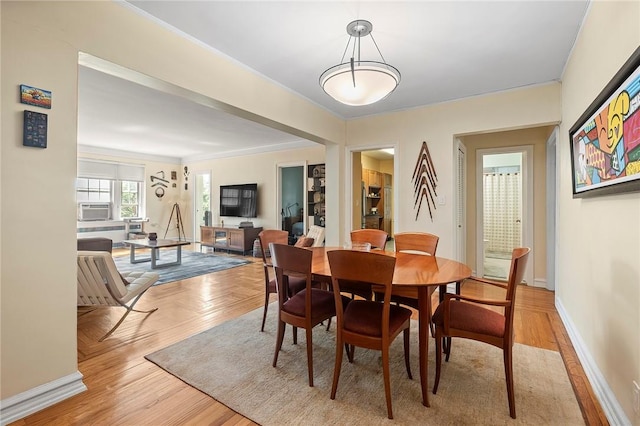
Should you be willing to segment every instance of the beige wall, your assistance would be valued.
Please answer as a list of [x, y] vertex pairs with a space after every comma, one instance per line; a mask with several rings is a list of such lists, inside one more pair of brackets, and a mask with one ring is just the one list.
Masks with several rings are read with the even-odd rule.
[[[591, 2], [590, 10], [565, 71], [563, 82], [563, 121], [560, 128], [558, 167], [557, 278], [557, 297], [560, 312], [573, 327], [578, 339], [579, 349], [587, 355], [586, 359], [601, 377], [591, 375], [606, 381], [599, 390], [618, 402], [626, 414], [629, 423], [639, 425], [640, 418], [632, 412], [632, 379], [640, 384], [640, 194], [633, 193], [578, 199], [572, 199], [571, 165], [568, 138], [569, 130], [640, 43], [640, 2], [597, 2]], [[624, 424], [626, 420], [619, 418], [611, 424]]]
[[[562, 121], [560, 135], [567, 135], [568, 130], [640, 42], [639, 2], [593, 2], [567, 67], [562, 86], [557, 83], [471, 98], [402, 112], [344, 122], [329, 113], [140, 17], [121, 5], [108, 2], [6, 2], [0, 2], [2, 57], [2, 127], [0, 247], [2, 255], [0, 315], [2, 336], [0, 398], [5, 399], [77, 372], [76, 334], [75, 227], [74, 181], [76, 172], [77, 87], [77, 54], [83, 51], [146, 74], [204, 94], [308, 135], [314, 140], [327, 140], [357, 146], [394, 144], [400, 173], [394, 177], [399, 197], [395, 231], [426, 231], [441, 235], [439, 254], [454, 257], [454, 139], [460, 136], [544, 126]], [[580, 352], [615, 403], [632, 419], [630, 380], [640, 381], [640, 228], [640, 199], [637, 193], [575, 200], [571, 196], [569, 148], [560, 137], [558, 167], [557, 304]], [[21, 147], [21, 112], [23, 108], [12, 94], [22, 82], [53, 91], [53, 106], [49, 113], [49, 148], [42, 150]], [[416, 221], [412, 198], [411, 175], [422, 140], [428, 142], [438, 175], [438, 193], [446, 203], [438, 206], [432, 222], [424, 212]], [[328, 190], [327, 209], [336, 213], [334, 225], [343, 235], [347, 222], [340, 208], [344, 198], [344, 148], [330, 144], [325, 151]], [[24, 209], [20, 201], [26, 194], [40, 202], [41, 209]], [[39, 242], [38, 268], [34, 268], [33, 243]], [[326, 234], [335, 241], [341, 241], [333, 227]], [[603, 224], [601, 218], [611, 216], [611, 211], [617, 212], [614, 220]], [[233, 176], [243, 176], [235, 168]]]
[[[5, 398], [77, 372], [76, 310], [77, 285], [76, 276], [76, 210], [75, 199], [77, 100], [77, 50], [36, 23], [32, 26], [12, 13], [19, 4], [2, 2], [1, 44], [2, 126], [1, 186], [2, 210], [1, 224], [2, 232], [1, 251], [2, 255], [0, 323], [2, 340], [0, 350], [0, 397]], [[48, 116], [48, 145], [46, 149], [22, 147], [22, 113], [25, 109], [46, 112]], [[47, 111], [18, 104], [18, 87], [21, 83], [53, 91], [52, 108]]]
[[466, 136], [460, 138], [466, 148], [467, 179], [466, 184], [467, 190], [466, 205], [467, 209], [466, 226], [467, 233], [466, 244], [467, 253], [466, 262], [474, 269], [477, 262], [476, 244], [477, 232], [476, 226], [477, 200], [476, 192], [477, 178], [476, 162], [477, 156], [475, 152], [479, 149], [497, 148], [532, 145], [534, 150], [533, 167], [534, 188], [533, 199], [534, 240], [533, 245], [535, 249], [533, 253], [534, 269], [534, 281], [541, 281], [546, 280], [546, 166], [546, 142], [554, 127], [545, 126], [537, 128]]
[[393, 175], [394, 171], [394, 161], [392, 160], [380, 160], [379, 163], [379, 171], [383, 173]]
[[374, 158], [368, 155], [366, 155], [366, 151], [364, 151], [361, 156], [361, 161], [362, 167], [363, 169], [374, 170], [378, 171], [380, 167], [380, 160]]
[[[76, 213], [74, 183], [76, 174], [77, 142], [77, 80], [78, 52], [84, 52], [150, 76], [194, 91], [247, 112], [250, 117], [260, 116], [267, 124], [296, 129], [295, 133], [313, 140], [336, 144], [329, 152], [339, 152], [336, 147], [344, 143], [345, 127], [344, 122], [322, 109], [282, 88], [132, 12], [129, 8], [113, 2], [0, 2], [2, 55], [1, 84], [3, 93], [17, 94], [19, 84], [27, 84], [49, 90], [53, 93], [52, 109], [47, 111], [49, 118], [48, 149], [25, 148], [21, 145], [23, 105], [18, 103], [17, 96], [2, 96], [1, 220], [2, 238], [1, 303], [0, 316], [2, 340], [0, 398], [4, 399], [77, 373], [76, 332]], [[20, 201], [26, 196], [37, 201], [38, 208], [26, 208]], [[340, 222], [337, 213], [340, 200], [336, 198], [332, 202], [335, 221]], [[38, 257], [34, 258], [34, 241], [38, 241]]]
[[[274, 152], [231, 158], [217, 159], [188, 164], [189, 169], [193, 171], [210, 171], [212, 176], [212, 211], [214, 224], [220, 223], [219, 208], [219, 185], [243, 183], [257, 183], [259, 192], [258, 218], [251, 219], [224, 217], [225, 225], [236, 225], [245, 220], [251, 220], [255, 226], [260, 226], [266, 229], [281, 229], [280, 209], [278, 207], [277, 169], [279, 164], [307, 162], [309, 164], [320, 164], [325, 162], [325, 147], [319, 144], [317, 147], [305, 148], [287, 151], [286, 156], [281, 152]], [[190, 217], [189, 223], [191, 228], [192, 221]]]
[[[397, 208], [394, 212], [394, 232], [421, 231], [441, 235], [438, 250], [439, 254], [446, 257], [454, 257], [454, 237], [455, 233], [453, 208], [455, 191], [454, 184], [455, 157], [454, 142], [456, 137], [470, 134], [492, 132], [554, 124], [560, 121], [560, 96], [561, 88], [559, 84], [550, 84], [452, 102], [401, 112], [349, 121], [347, 125], [347, 141], [348, 146], [395, 144], [394, 160], [398, 163], [399, 175], [393, 177], [398, 197]], [[427, 142], [438, 178], [437, 189], [438, 196], [443, 197], [444, 205], [438, 204], [431, 220], [425, 207], [416, 221], [413, 198], [412, 175], [423, 140]]]
[[[187, 228], [189, 197], [189, 192], [184, 190], [184, 180], [183, 167], [179, 164], [155, 161], [146, 159], [132, 158], [120, 155], [107, 155], [83, 152], [78, 154], [79, 158], [95, 159], [141, 165], [145, 167], [145, 217], [149, 217], [149, 222], [144, 224], [144, 232], [155, 232], [162, 238], [167, 230], [167, 238], [177, 237], [176, 216], [171, 216], [174, 203], [179, 203], [185, 235], [190, 238], [191, 233]], [[162, 198], [158, 198], [155, 193], [156, 188], [152, 187], [151, 176], [159, 176], [158, 171], [164, 171], [166, 177], [170, 182]], [[170, 181], [171, 171], [176, 171], [177, 175], [176, 181]], [[176, 183], [176, 188], [171, 187], [171, 183]], [[166, 228], [172, 218], [172, 225]]]

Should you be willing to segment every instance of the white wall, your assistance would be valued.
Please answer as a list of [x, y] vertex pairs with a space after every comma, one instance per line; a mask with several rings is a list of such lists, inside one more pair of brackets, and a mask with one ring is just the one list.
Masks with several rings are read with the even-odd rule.
[[558, 306], [571, 328], [573, 341], [598, 395], [609, 399], [602, 405], [615, 417], [611, 424], [640, 423], [640, 418], [632, 411], [632, 379], [640, 384], [640, 194], [633, 193], [578, 199], [572, 199], [571, 163], [568, 134], [569, 130], [640, 43], [640, 1], [628, 2], [593, 2], [569, 61], [563, 78], [562, 105], [563, 121], [560, 128], [558, 167], [558, 199], [557, 294]]

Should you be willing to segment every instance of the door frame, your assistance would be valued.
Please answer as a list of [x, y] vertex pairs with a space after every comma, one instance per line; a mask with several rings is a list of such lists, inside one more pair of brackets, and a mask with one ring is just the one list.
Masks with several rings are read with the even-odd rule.
[[[476, 152], [476, 198], [478, 201], [476, 211], [476, 272], [478, 276], [483, 276], [484, 270], [483, 259], [484, 261], [484, 227], [483, 223], [484, 215], [483, 180], [483, 159], [484, 155], [488, 155], [512, 153], [522, 153], [522, 242], [523, 246], [531, 248], [531, 252], [535, 253], [534, 245], [533, 230], [534, 215], [533, 212], [533, 181], [533, 157], [534, 149], [533, 145], [524, 145], [522, 146], [513, 146], [496, 148], [478, 149]], [[530, 286], [534, 286], [534, 262], [535, 256], [532, 255], [526, 265], [524, 277], [525, 282]]]
[[545, 286], [548, 290], [555, 291], [555, 283], [557, 275], [556, 252], [557, 254], [556, 225], [558, 222], [557, 197], [559, 190], [556, 172], [558, 153], [558, 147], [557, 142], [559, 134], [559, 127], [556, 125], [546, 143], [546, 191], [547, 215], [546, 246], [547, 250], [546, 267], [546, 282]]
[[[355, 146], [349, 146], [345, 147], [345, 170], [344, 189], [345, 199], [350, 201], [345, 203], [344, 213], [346, 218], [345, 225], [347, 228], [345, 234], [348, 238], [352, 229], [360, 229], [361, 223], [354, 228], [353, 217], [353, 174], [352, 166], [353, 160], [353, 154], [357, 152], [363, 152], [390, 148], [394, 148], [394, 178], [400, 175], [398, 156], [400, 149], [397, 143]], [[394, 184], [392, 188], [393, 200], [393, 210], [394, 214], [392, 220], [392, 229], [396, 232], [400, 232], [397, 223], [399, 208], [398, 184]]]
[[192, 185], [193, 189], [192, 201], [192, 213], [191, 211], [192, 222], [193, 242], [200, 242], [200, 230], [198, 222], [197, 213], [196, 197], [198, 189], [197, 188], [198, 177], [202, 175], [209, 175], [209, 207], [212, 214], [212, 221], [213, 219], [213, 189], [212, 172], [209, 168], [209, 170], [198, 170], [193, 173], [193, 177], [194, 177]]
[[275, 205], [276, 213], [276, 217], [280, 219], [280, 222], [275, 224], [275, 229], [282, 229], [282, 222], [281, 211], [279, 211], [279, 206], [281, 209], [282, 203], [282, 168], [299, 167], [303, 167], [302, 181], [303, 195], [303, 224], [305, 236], [308, 231], [308, 190], [307, 179], [308, 161], [304, 160], [304, 161], [289, 162], [276, 164], [276, 201]]
[[[456, 196], [454, 200], [454, 213], [455, 217], [454, 224], [455, 246], [454, 251], [456, 254], [456, 260], [462, 263], [466, 263], [467, 229], [466, 225], [467, 217], [467, 208], [466, 204], [467, 190], [467, 165], [466, 163], [467, 153], [466, 145], [456, 136], [454, 146], [454, 157], [455, 169], [454, 184], [456, 188]], [[461, 165], [458, 160], [459, 150], [464, 154], [464, 160]], [[461, 223], [455, 223], [458, 219], [458, 212], [461, 212]]]

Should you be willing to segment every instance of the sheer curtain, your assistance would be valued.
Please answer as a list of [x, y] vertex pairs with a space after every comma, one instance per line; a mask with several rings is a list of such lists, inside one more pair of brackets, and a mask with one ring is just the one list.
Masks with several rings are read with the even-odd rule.
[[486, 241], [486, 251], [491, 254], [503, 256], [510, 256], [513, 248], [520, 245], [521, 237], [521, 200], [518, 195], [521, 184], [521, 175], [518, 171], [511, 173], [484, 173], [483, 178], [484, 218], [484, 237]]

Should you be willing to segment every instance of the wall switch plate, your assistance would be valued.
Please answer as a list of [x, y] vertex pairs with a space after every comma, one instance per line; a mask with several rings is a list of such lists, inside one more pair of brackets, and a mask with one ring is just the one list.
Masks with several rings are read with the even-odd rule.
[[446, 203], [446, 197], [443, 195], [437, 197], [438, 203], [440, 205], [445, 205]]
[[640, 416], [640, 387], [636, 381], [633, 381], [633, 408], [636, 415], [636, 416]]

